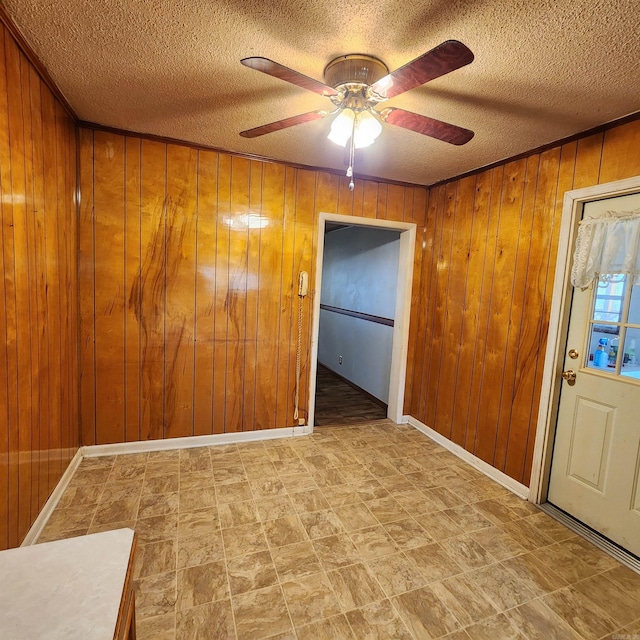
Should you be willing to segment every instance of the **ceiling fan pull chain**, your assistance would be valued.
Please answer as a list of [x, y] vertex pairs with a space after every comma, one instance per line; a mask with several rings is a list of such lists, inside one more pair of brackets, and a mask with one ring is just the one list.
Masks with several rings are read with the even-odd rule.
[[350, 155], [349, 166], [346, 173], [347, 177], [351, 178], [349, 185], [349, 190], [352, 191], [354, 190], [354, 183], [353, 176], [355, 157], [355, 131], [356, 127], [357, 115], [353, 121], [352, 131], [350, 141]]

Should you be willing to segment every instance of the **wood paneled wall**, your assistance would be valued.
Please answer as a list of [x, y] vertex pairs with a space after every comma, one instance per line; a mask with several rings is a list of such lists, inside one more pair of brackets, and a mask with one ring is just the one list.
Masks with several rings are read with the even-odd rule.
[[[82, 194], [80, 216], [81, 406], [83, 444], [108, 443], [293, 426], [295, 367], [298, 320], [297, 278], [300, 270], [308, 271], [313, 284], [318, 211], [418, 222], [422, 228], [426, 207], [426, 190], [357, 179], [354, 193], [348, 190], [347, 180], [331, 174], [261, 162], [215, 152], [88, 129], [80, 129], [80, 185]], [[301, 416], [307, 415], [311, 295], [303, 301]]]
[[600, 133], [430, 189], [426, 223], [425, 249], [417, 301], [419, 312], [410, 354], [411, 374], [407, 380], [405, 411], [514, 479], [529, 484], [563, 200], [565, 191], [640, 175], [640, 120]]
[[28, 61], [4, 26], [0, 25], [0, 205], [2, 225], [2, 245], [0, 251], [0, 345], [0, 395], [0, 548], [17, 546], [22, 540], [79, 446], [77, 341], [77, 301], [76, 126]]
[[[427, 190], [357, 179], [354, 193], [348, 191], [346, 180], [325, 172], [307, 171], [228, 155], [88, 129], [81, 130], [80, 159], [82, 196], [80, 242], [81, 292], [81, 401], [84, 444], [116, 442], [292, 426], [298, 310], [294, 290], [299, 270], [309, 270], [313, 283], [318, 211], [417, 222], [417, 230], [405, 411], [520, 482], [529, 483], [563, 195], [568, 190], [640, 174], [640, 121], [636, 121]], [[311, 297], [303, 303], [301, 407], [307, 409]]]

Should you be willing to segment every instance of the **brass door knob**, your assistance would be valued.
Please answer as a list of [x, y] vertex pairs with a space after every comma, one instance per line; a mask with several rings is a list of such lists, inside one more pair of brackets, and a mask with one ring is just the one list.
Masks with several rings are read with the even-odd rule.
[[574, 384], [576, 379], [576, 372], [572, 370], [566, 370], [568, 371], [563, 371], [561, 375], [563, 379], [567, 381], [570, 384]]
[[577, 359], [579, 355], [578, 351], [574, 349], [570, 349], [568, 353], [569, 357], [573, 359]]

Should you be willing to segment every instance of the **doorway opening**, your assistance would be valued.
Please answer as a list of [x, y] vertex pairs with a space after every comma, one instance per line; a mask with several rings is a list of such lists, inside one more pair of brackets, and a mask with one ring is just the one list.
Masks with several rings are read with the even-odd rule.
[[[310, 430], [316, 424], [328, 424], [328, 414], [323, 400], [333, 392], [345, 395], [341, 410], [345, 419], [341, 423], [351, 423], [387, 417], [397, 423], [402, 421], [416, 225], [412, 223], [355, 219], [351, 216], [320, 213], [312, 335], [309, 416]], [[316, 393], [318, 378], [322, 388], [316, 405]], [[348, 405], [350, 399], [359, 405], [349, 410]]]

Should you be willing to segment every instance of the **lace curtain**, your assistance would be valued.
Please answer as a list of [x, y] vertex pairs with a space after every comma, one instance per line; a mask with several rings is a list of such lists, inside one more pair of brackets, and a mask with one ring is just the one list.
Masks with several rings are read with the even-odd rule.
[[607, 212], [604, 216], [597, 218], [588, 218], [581, 221], [577, 237], [571, 276], [573, 286], [581, 288], [589, 286], [594, 279], [598, 278], [604, 282], [609, 274], [630, 274], [636, 284], [640, 284], [640, 210], [630, 212]]

